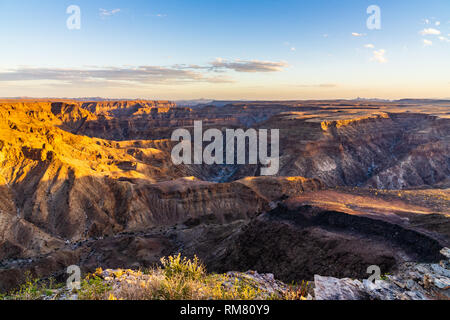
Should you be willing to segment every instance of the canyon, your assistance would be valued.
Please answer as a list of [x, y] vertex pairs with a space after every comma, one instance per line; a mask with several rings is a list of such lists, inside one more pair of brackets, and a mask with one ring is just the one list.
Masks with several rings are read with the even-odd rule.
[[[11, 290], [24, 281], [27, 272], [38, 278], [54, 277], [63, 280], [67, 266], [79, 265], [85, 273], [99, 268], [144, 268], [156, 265], [161, 257], [179, 253], [189, 257], [198, 256], [211, 272], [253, 271], [271, 273], [284, 282], [313, 280], [316, 275], [332, 277], [367, 279], [367, 266], [378, 265], [384, 273], [393, 273], [406, 262], [433, 263], [442, 259], [441, 249], [450, 245], [450, 101], [424, 100], [374, 101], [212, 101], [199, 106], [178, 105], [174, 102], [137, 100], [97, 101], [23, 99], [0, 101], [0, 291]], [[173, 164], [170, 153], [177, 142], [171, 140], [172, 132], [181, 128], [193, 133], [195, 121], [202, 121], [204, 130], [217, 129], [224, 133], [228, 129], [279, 130], [279, 173], [275, 176], [262, 176], [260, 164]]]

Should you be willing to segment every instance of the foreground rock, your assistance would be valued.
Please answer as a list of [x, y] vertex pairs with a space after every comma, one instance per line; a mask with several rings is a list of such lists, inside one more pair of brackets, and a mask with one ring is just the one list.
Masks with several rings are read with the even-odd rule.
[[179, 275], [171, 275], [172, 279], [160, 268], [147, 273], [128, 269], [99, 269], [90, 277], [97, 279], [93, 282], [84, 282], [80, 290], [71, 290], [64, 288], [54, 290], [50, 289], [45, 290], [45, 294], [34, 298], [41, 300], [161, 300], [171, 299], [184, 300], [219, 300], [223, 299], [230, 300], [313, 300], [312, 296], [307, 293], [307, 283], [297, 289], [273, 278], [273, 274], [260, 274], [254, 271], [249, 271], [244, 273], [234, 272], [218, 275], [205, 275], [201, 277], [188, 280]]
[[315, 276], [315, 298], [318, 300], [450, 300], [450, 249], [444, 248], [441, 252], [448, 260], [443, 260], [438, 264], [428, 264], [406, 263], [399, 268], [399, 270], [392, 275], [387, 275], [381, 280], [376, 280], [375, 283], [366, 280], [340, 279], [329, 277]]

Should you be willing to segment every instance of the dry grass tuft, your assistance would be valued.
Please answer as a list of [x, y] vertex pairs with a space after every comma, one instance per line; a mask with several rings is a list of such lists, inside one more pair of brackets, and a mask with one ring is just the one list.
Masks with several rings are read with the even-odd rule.
[[[299, 286], [288, 286], [283, 284], [283, 289], [272, 290], [270, 283], [266, 283], [256, 280], [249, 275], [236, 273], [230, 274], [208, 274], [204, 265], [195, 256], [192, 260], [183, 258], [179, 255], [161, 259], [161, 267], [151, 269], [144, 272], [129, 270], [107, 270], [97, 269], [95, 273], [89, 275], [82, 281], [80, 290], [72, 292], [69, 296], [76, 295], [79, 300], [267, 300], [271, 299], [284, 300], [304, 300], [307, 293], [307, 283], [303, 283]], [[17, 293], [11, 296], [20, 299], [28, 300], [43, 299], [42, 292], [36, 289], [36, 282], [30, 282]]]

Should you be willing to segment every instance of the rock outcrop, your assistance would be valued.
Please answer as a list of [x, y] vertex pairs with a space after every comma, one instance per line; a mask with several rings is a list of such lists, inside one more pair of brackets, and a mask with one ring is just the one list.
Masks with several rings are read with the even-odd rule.
[[393, 274], [385, 275], [383, 280], [376, 280], [372, 282], [368, 280], [340, 279], [316, 275], [314, 279], [315, 287], [314, 291], [316, 300], [421, 300], [450, 299], [450, 251], [447, 247], [440, 251], [447, 259], [442, 261], [438, 264], [427, 264], [407, 263], [401, 266], [398, 271]]

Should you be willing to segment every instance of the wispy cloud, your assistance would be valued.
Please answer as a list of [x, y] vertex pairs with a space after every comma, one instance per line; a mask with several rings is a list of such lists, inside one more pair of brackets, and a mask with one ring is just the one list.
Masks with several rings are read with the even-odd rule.
[[322, 84], [304, 84], [296, 85], [296, 87], [309, 88], [334, 88], [338, 87], [338, 84], [330, 83], [324, 83]]
[[372, 44], [367, 44], [363, 46], [366, 48], [373, 49], [376, 47]]
[[351, 35], [355, 37], [361, 37], [365, 36], [365, 34], [357, 33], [358, 32], [353, 32]]
[[291, 43], [286, 41], [286, 42], [283, 43], [284, 46], [288, 46], [290, 49], [290, 51], [294, 51], [292, 52], [296, 51], [296, 48], [295, 47], [291, 45]]
[[67, 84], [76, 84], [88, 82], [127, 82], [145, 84], [161, 84], [191, 82], [231, 82], [225, 77], [210, 76], [206, 74], [174, 67], [146, 66], [138, 67], [97, 67], [86, 69], [34, 68], [20, 68], [0, 73], [0, 81], [20, 81], [43, 80], [54, 80], [63, 82]]
[[425, 39], [423, 39], [423, 42], [424, 46], [432, 46], [433, 44], [433, 42], [429, 40]]
[[440, 36], [438, 37], [439, 39], [440, 40], [444, 42], [450, 42], [450, 39], [443, 36]]
[[[231, 70], [238, 72], [273, 72], [280, 71], [288, 65], [283, 62], [260, 61], [256, 60], [249, 61], [243, 60], [228, 61], [220, 58], [209, 64], [203, 65], [183, 65], [161, 66], [114, 67], [64, 68], [41, 68], [23, 67], [0, 72], [0, 82], [23, 81], [57, 81], [61, 84], [82, 85], [87, 83], [106, 84], [124, 84], [124, 83], [145, 85], [152, 84], [178, 84], [194, 82], [217, 83], [224, 83], [235, 82], [223, 72]], [[220, 77], [217, 72], [221, 72]]]
[[244, 72], [248, 73], [261, 72], [278, 72], [282, 70], [289, 65], [285, 62], [260, 61], [258, 60], [239, 60], [239, 59], [232, 61], [220, 58], [218, 58], [210, 64], [217, 70], [226, 69], [233, 70], [237, 72]]
[[374, 61], [381, 63], [386, 63], [388, 61], [386, 57], [385, 58], [386, 50], [382, 49], [378, 50], [373, 51], [373, 56], [371, 60]]
[[145, 14], [145, 16], [150, 17], [154, 17], [163, 18], [169, 16], [166, 14], [162, 13], [158, 13], [156, 14]]
[[441, 21], [437, 20], [438, 19], [434, 17], [432, 18], [426, 18], [422, 20], [423, 24], [430, 25], [434, 24], [435, 26], [439, 26], [441, 25]]
[[99, 11], [101, 12], [99, 13], [101, 17], [105, 17], [112, 16], [120, 12], [122, 10], [118, 8], [116, 9], [107, 10], [107, 9], [100, 8]]
[[433, 28], [427, 28], [419, 32], [420, 34], [425, 36], [428, 35], [439, 35], [442, 33], [438, 30]]

